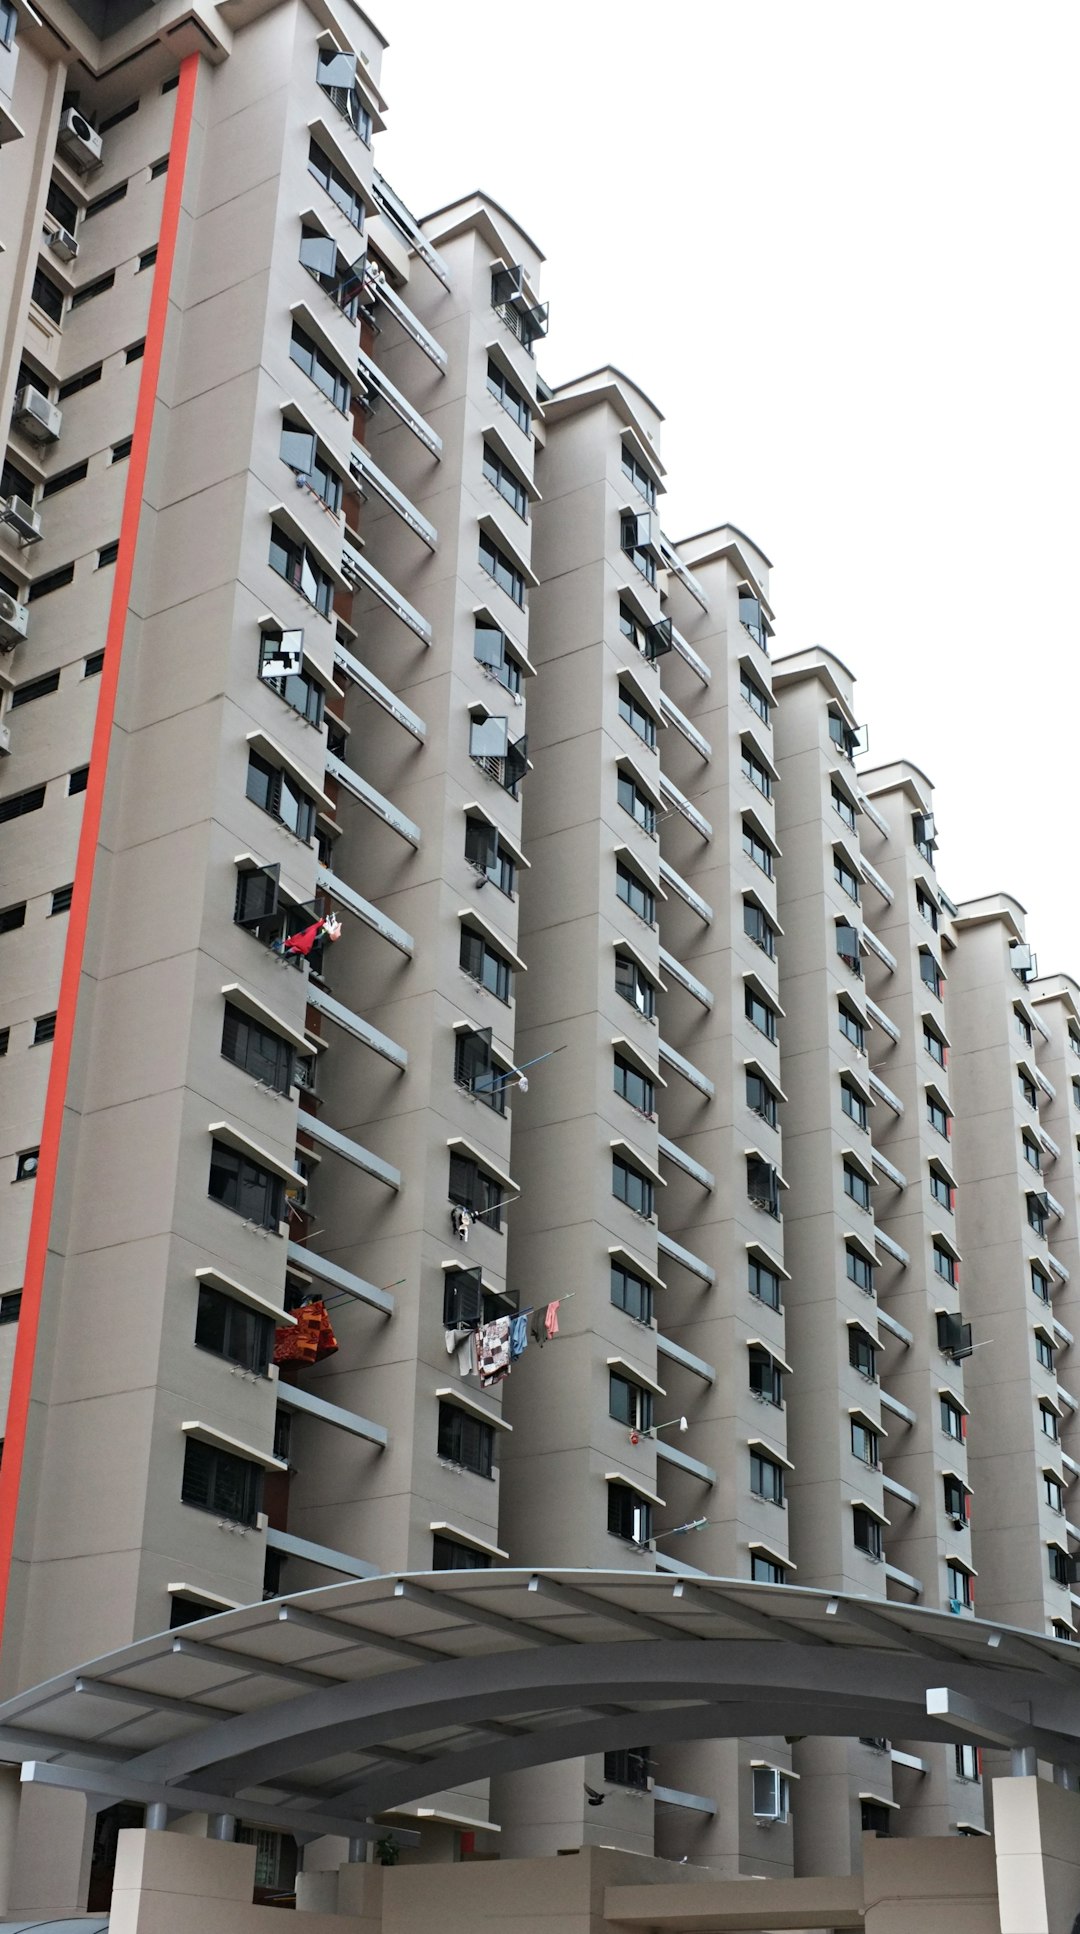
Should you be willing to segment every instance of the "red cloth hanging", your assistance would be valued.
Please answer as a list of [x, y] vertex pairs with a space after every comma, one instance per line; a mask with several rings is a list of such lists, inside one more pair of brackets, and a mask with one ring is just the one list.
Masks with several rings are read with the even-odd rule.
[[293, 1362], [303, 1364], [312, 1364], [336, 1352], [338, 1346], [325, 1304], [321, 1299], [314, 1299], [302, 1305], [296, 1312], [296, 1324], [276, 1328], [273, 1360], [277, 1363]]
[[284, 943], [283, 951], [307, 957], [319, 938], [322, 931], [323, 923], [321, 919], [308, 928], [287, 938]]

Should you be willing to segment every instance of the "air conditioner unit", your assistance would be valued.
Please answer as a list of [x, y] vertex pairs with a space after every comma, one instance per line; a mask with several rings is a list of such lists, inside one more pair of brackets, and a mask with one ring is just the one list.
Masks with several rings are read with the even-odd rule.
[[0, 591], [0, 650], [10, 650], [27, 637], [29, 616], [28, 607], [7, 594]]
[[66, 262], [70, 262], [76, 258], [79, 252], [79, 243], [75, 235], [62, 227], [58, 227], [49, 237], [48, 245], [56, 255]]
[[0, 499], [0, 523], [4, 523], [15, 531], [21, 543], [28, 545], [41, 541], [40, 516], [29, 503], [16, 495], [6, 499]]
[[0, 756], [4, 756], [10, 754], [11, 749], [10, 728], [7, 724], [0, 724]]
[[11, 425], [29, 441], [40, 444], [54, 442], [59, 439], [62, 423], [62, 412], [42, 391], [31, 385], [26, 385], [17, 393]]
[[78, 173], [86, 173], [99, 166], [102, 159], [102, 138], [84, 117], [72, 107], [63, 111], [58, 132], [57, 146]]

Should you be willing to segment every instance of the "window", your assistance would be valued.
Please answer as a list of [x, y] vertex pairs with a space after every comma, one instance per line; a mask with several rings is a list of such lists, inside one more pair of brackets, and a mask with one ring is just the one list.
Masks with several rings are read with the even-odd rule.
[[0, 0], [0, 47], [7, 49], [13, 46], [16, 36], [18, 15], [15, 7], [10, 0]]
[[97, 568], [100, 569], [115, 564], [118, 554], [119, 544], [118, 540], [114, 540], [99, 550], [97, 556]]
[[776, 1128], [778, 1124], [778, 1098], [776, 1093], [762, 1075], [752, 1071], [746, 1071], [746, 1102], [751, 1111], [761, 1118], [772, 1128]]
[[769, 724], [772, 701], [747, 671], [742, 668], [740, 678], [740, 688], [742, 696], [764, 723]]
[[1043, 1434], [1056, 1443], [1060, 1438], [1060, 1421], [1057, 1413], [1050, 1404], [1041, 1400], [1039, 1405], [1040, 1417], [1040, 1426]]
[[747, 984], [744, 993], [744, 1012], [747, 1019], [771, 1041], [776, 1041], [776, 1013], [772, 1007]]
[[1080, 1082], [1074, 1079], [1071, 1083], [1073, 1100], [1075, 1106], [1080, 1107]]
[[330, 616], [333, 594], [333, 585], [329, 576], [313, 561], [306, 547], [296, 542], [276, 525], [272, 525], [269, 552], [269, 562], [272, 569], [281, 576], [324, 616]]
[[[752, 1772], [752, 1808], [755, 1818], [786, 1822], [790, 1813], [790, 1782], [788, 1776], [775, 1768], [755, 1767]], [[782, 1577], [769, 1582], [785, 1582]], [[772, 1568], [784, 1572], [781, 1565]]]
[[1033, 1029], [1022, 1008], [1018, 1005], [1013, 1009], [1016, 1022], [1017, 1030], [1026, 1045], [1030, 1047], [1033, 1042]]
[[970, 1323], [964, 1323], [959, 1313], [939, 1309], [936, 1313], [936, 1328], [937, 1344], [940, 1351], [954, 1363], [958, 1363], [972, 1354], [972, 1327]]
[[351, 388], [346, 378], [303, 329], [294, 323], [291, 334], [290, 358], [301, 368], [342, 414], [347, 414], [351, 405]]
[[100, 650], [88, 655], [84, 660], [83, 677], [86, 678], [100, 674], [104, 664], [104, 651]]
[[761, 1451], [751, 1450], [750, 1459], [750, 1492], [782, 1508], [785, 1502], [784, 1479], [784, 1468]]
[[84, 220], [89, 220], [109, 207], [117, 204], [127, 196], [129, 182], [124, 181], [91, 200], [84, 211]]
[[454, 1269], [445, 1271], [443, 1295], [443, 1323], [446, 1328], [456, 1328], [481, 1321], [485, 1316], [487, 1297], [483, 1289], [481, 1271], [479, 1266], [468, 1270]]
[[1021, 1066], [1018, 1076], [1020, 1093], [1027, 1104], [1037, 1110], [1038, 1103], [1037, 1092], [1034, 1084], [1029, 1078]]
[[0, 934], [18, 930], [25, 925], [26, 903], [16, 903], [0, 911]]
[[1055, 1346], [1049, 1337], [1041, 1330], [1035, 1330], [1035, 1348], [1037, 1360], [1041, 1366], [1053, 1373], [1056, 1366], [1056, 1353]]
[[649, 524], [649, 519], [624, 514], [621, 520], [620, 533], [620, 545], [624, 553], [650, 585], [655, 586], [657, 581], [657, 569], [655, 557], [641, 540], [642, 526]]
[[632, 956], [615, 954], [615, 992], [647, 1019], [655, 1019], [656, 1003], [656, 987]]
[[771, 1309], [777, 1310], [781, 1309], [781, 1279], [777, 1270], [757, 1256], [750, 1254], [748, 1261], [748, 1286], [750, 1294]]
[[656, 833], [656, 807], [652, 799], [640, 788], [629, 774], [620, 770], [618, 774], [617, 793], [619, 806], [630, 815], [641, 828], [653, 838]]
[[880, 1561], [883, 1556], [883, 1528], [879, 1520], [863, 1507], [856, 1505], [853, 1509], [853, 1540], [855, 1547], [876, 1561]]
[[1075, 1565], [1067, 1550], [1051, 1543], [1048, 1551], [1049, 1565], [1049, 1575], [1052, 1581], [1060, 1585], [1068, 1586], [1075, 1581]]
[[940, 966], [935, 957], [929, 949], [921, 948], [919, 952], [919, 966], [920, 976], [924, 984], [928, 986], [939, 1000], [943, 997], [944, 978]]
[[102, 379], [103, 365], [98, 363], [75, 375], [60, 384], [57, 393], [57, 398], [61, 403], [81, 390], [93, 385]]
[[[1054, 1472], [1047, 1470], [1043, 1471], [1044, 1488], [1044, 1498], [1049, 1507], [1057, 1513], [1061, 1513], [1064, 1508], [1064, 1489], [1061, 1481]], [[2, 1307], [0, 1307], [0, 1320], [3, 1320], [2, 1313]]]
[[60, 473], [56, 473], [46, 480], [42, 488], [42, 500], [46, 500], [85, 479], [88, 473], [88, 461], [83, 461]]
[[1051, 1304], [1051, 1282], [1049, 1276], [1037, 1263], [1033, 1262], [1029, 1265], [1032, 1290], [1038, 1299], [1045, 1304]]
[[27, 594], [27, 603], [32, 602], [41, 597], [47, 596], [71, 583], [74, 577], [74, 563], [70, 563], [35, 580], [29, 587]]
[[1039, 1144], [1025, 1132], [1022, 1136], [1022, 1145], [1024, 1158], [1028, 1165], [1037, 1171], [1041, 1171], [1041, 1149]]
[[744, 896], [743, 907], [743, 923], [744, 933], [771, 959], [776, 959], [776, 930], [762, 908], [750, 898]]
[[828, 712], [828, 725], [829, 735], [832, 741], [849, 761], [853, 761], [856, 751], [860, 749], [858, 731], [847, 724], [840, 714], [830, 708]]
[[846, 795], [833, 783], [831, 787], [831, 798], [833, 807], [843, 822], [850, 830], [854, 831], [856, 826], [856, 810]]
[[871, 1296], [875, 1294], [874, 1272], [876, 1265], [850, 1244], [846, 1244], [845, 1249], [847, 1278], [865, 1293]]
[[37, 1147], [18, 1153], [16, 1160], [16, 1170], [15, 1181], [33, 1179], [37, 1173], [40, 1150]]
[[208, 1193], [211, 1198], [246, 1220], [276, 1231], [284, 1213], [284, 1184], [280, 1177], [226, 1145], [215, 1140], [212, 1145]]
[[742, 823], [742, 849], [769, 878], [773, 878], [773, 854], [771, 849], [749, 823], [744, 819]]
[[252, 750], [249, 755], [246, 789], [247, 797], [306, 843], [310, 842], [315, 826], [316, 804], [287, 773], [271, 764]]
[[330, 159], [315, 140], [310, 139], [308, 169], [358, 232], [362, 232], [364, 223], [364, 204], [359, 192]]
[[955, 1563], [948, 1563], [946, 1569], [947, 1594], [952, 1604], [958, 1608], [971, 1609], [974, 1604], [973, 1580], [971, 1574], [961, 1566]]
[[869, 1211], [871, 1204], [871, 1185], [868, 1179], [850, 1163], [844, 1162], [843, 1170], [844, 1193], [862, 1209]]
[[640, 463], [631, 449], [624, 442], [621, 447], [621, 463], [622, 471], [649, 505], [655, 509], [657, 499], [657, 490], [655, 482], [650, 474]]
[[877, 1358], [879, 1346], [867, 1331], [853, 1324], [849, 1329], [849, 1363], [859, 1374], [871, 1381], [877, 1381]]
[[266, 1376], [273, 1355], [275, 1328], [272, 1318], [202, 1282], [199, 1287], [195, 1337], [196, 1346], [226, 1359], [255, 1374]]
[[491, 1028], [460, 1030], [455, 1036], [455, 1057], [454, 1080], [478, 1100], [502, 1116], [506, 1111], [509, 1087], [505, 1072], [493, 1059], [491, 1047]]
[[281, 1094], [287, 1094], [292, 1086], [294, 1054], [291, 1044], [250, 1018], [230, 1002], [225, 1003], [221, 1049], [222, 1055], [263, 1084]]
[[655, 1083], [635, 1065], [616, 1052], [614, 1058], [614, 1091], [642, 1114], [652, 1116], [655, 1104]]
[[841, 999], [838, 1003], [838, 1016], [840, 1033], [861, 1052], [865, 1052], [865, 1026], [860, 1016]]
[[248, 1460], [190, 1437], [186, 1440], [181, 1495], [182, 1501], [218, 1515], [231, 1522], [254, 1526], [260, 1509], [262, 1494], [262, 1470]]
[[648, 1747], [640, 1747], [604, 1753], [604, 1775], [605, 1781], [639, 1791], [648, 1791], [649, 1777], [649, 1768], [652, 1763]]
[[747, 1194], [750, 1202], [778, 1220], [780, 1214], [779, 1178], [776, 1168], [756, 1156], [748, 1156], [747, 1161]]
[[487, 822], [470, 817], [466, 821], [465, 846], [464, 851], [466, 860], [510, 898], [514, 895], [516, 882], [516, 861], [503, 846], [497, 830]]
[[618, 1262], [611, 1262], [610, 1297], [612, 1305], [629, 1315], [636, 1321], [647, 1324], [651, 1323], [654, 1309], [654, 1292], [652, 1284], [632, 1270]]
[[955, 1203], [955, 1189], [945, 1173], [932, 1163], [929, 1169], [930, 1187], [932, 1198], [950, 1214], [954, 1213]]
[[851, 1419], [851, 1445], [853, 1456], [871, 1468], [877, 1468], [880, 1461], [880, 1441], [879, 1434], [869, 1426], [856, 1418]]
[[933, 1244], [933, 1265], [935, 1274], [951, 1286], [956, 1288], [959, 1278], [958, 1266], [954, 1257], [936, 1240]]
[[641, 1547], [647, 1544], [652, 1535], [652, 1505], [627, 1485], [610, 1483], [608, 1487], [608, 1507], [607, 1526], [609, 1533]]
[[141, 339], [128, 347], [125, 352], [125, 360], [128, 365], [135, 363], [143, 358], [145, 351], [145, 339]]
[[50, 1042], [55, 1038], [57, 1015], [55, 1011], [36, 1018], [33, 1037], [33, 1045], [37, 1045]]
[[766, 799], [770, 799], [772, 794], [772, 780], [768, 771], [744, 740], [741, 746], [741, 767], [743, 775]]
[[355, 320], [359, 310], [359, 299], [362, 276], [362, 264], [351, 265], [338, 248], [336, 241], [321, 228], [303, 223], [299, 251], [299, 261], [334, 303], [349, 320]]
[[865, 1833], [873, 1833], [880, 1837], [891, 1837], [892, 1809], [883, 1802], [867, 1799], [860, 1799], [861, 1831]]
[[460, 938], [459, 963], [464, 972], [506, 1004], [511, 1000], [513, 991], [513, 975], [510, 963], [489, 944], [481, 934], [463, 926]]
[[1046, 1234], [1047, 1204], [1045, 1194], [1029, 1192], [1026, 1197], [1027, 1222], [1036, 1234], [1041, 1237]]
[[73, 311], [86, 303], [111, 290], [115, 283], [115, 270], [110, 270], [90, 283], [84, 284], [72, 294], [70, 307]]
[[60, 324], [63, 315], [65, 298], [63, 289], [42, 269], [38, 268], [34, 275], [32, 285], [32, 301], [55, 323]]
[[937, 905], [925, 894], [921, 888], [916, 887], [916, 905], [917, 911], [921, 918], [929, 924], [934, 931], [938, 931], [939, 925], [939, 911]]
[[60, 678], [60, 671], [55, 671], [16, 687], [12, 694], [10, 706], [11, 710], [53, 693], [59, 688]]
[[370, 147], [372, 132], [372, 118], [356, 80], [357, 54], [350, 52], [340, 52], [335, 49], [322, 49], [318, 54], [317, 75], [318, 84], [364, 143]]
[[89, 773], [89, 766], [83, 766], [73, 770], [69, 775], [67, 789], [69, 796], [83, 793], [87, 789]]
[[154, 266], [157, 259], [158, 250], [156, 245], [141, 253], [138, 258], [136, 273], [140, 273]]
[[98, 132], [102, 134], [134, 115], [139, 109], [139, 99], [130, 102], [98, 123]]
[[783, 1585], [786, 1581], [786, 1566], [782, 1562], [768, 1554], [760, 1551], [751, 1551], [751, 1581]]
[[490, 1554], [437, 1533], [433, 1536], [432, 1559], [432, 1569], [438, 1571], [468, 1570], [490, 1568], [492, 1561]]
[[954, 1757], [956, 1777], [968, 1781], [977, 1781], [981, 1778], [980, 1749], [973, 1744], [959, 1743], [954, 1746]]
[[0, 1294], [0, 1324], [17, 1322], [20, 1317], [22, 1290]]
[[474, 639], [474, 658], [486, 668], [510, 693], [521, 694], [523, 678], [521, 665], [509, 648], [509, 641], [503, 632], [491, 624], [478, 619], [475, 626]]
[[4, 1056], [8, 1053], [10, 1042], [10, 1027], [5, 1027], [0, 1030], [0, 1057]]
[[748, 1353], [748, 1388], [756, 1398], [778, 1408], [783, 1408], [783, 1380], [784, 1372], [780, 1364], [766, 1347], [754, 1343]]
[[655, 750], [657, 741], [657, 726], [654, 718], [639, 702], [630, 689], [620, 682], [619, 689], [619, 716], [651, 750]]
[[612, 1419], [626, 1426], [629, 1430], [641, 1433], [651, 1431], [653, 1420], [653, 1393], [637, 1383], [611, 1370], [609, 1374], [609, 1414]]
[[303, 483], [320, 501], [332, 515], [337, 516], [341, 508], [343, 489], [342, 479], [334, 469], [320, 457], [315, 434], [286, 420], [282, 428], [279, 452], [281, 458], [295, 473], [298, 483]]
[[862, 962], [859, 929], [847, 921], [839, 920], [835, 924], [836, 948], [837, 954], [851, 973], [857, 977], [862, 978]]
[[927, 1090], [927, 1117], [931, 1125], [945, 1138], [949, 1138], [951, 1129], [951, 1116], [946, 1108], [933, 1091]]
[[1068, 1041], [1071, 1052], [1075, 1055], [1080, 1056], [1080, 1030], [1074, 1024], [1070, 1023], [1068, 1027]]
[[959, 1529], [959, 1523], [967, 1525], [969, 1513], [968, 1509], [969, 1489], [954, 1473], [948, 1472], [943, 1475], [943, 1500], [945, 1512]]
[[34, 500], [36, 486], [34, 480], [8, 458], [0, 468], [0, 498], [17, 497], [29, 504]]
[[482, 1219], [486, 1228], [494, 1232], [500, 1232], [502, 1225], [501, 1209], [504, 1191], [498, 1180], [486, 1172], [471, 1158], [452, 1152], [450, 1156], [448, 1190], [448, 1197], [451, 1204], [469, 1209], [474, 1218]]
[[647, 623], [640, 618], [626, 600], [621, 598], [619, 602], [619, 621], [620, 631], [646, 660], [652, 663], [673, 649], [672, 625], [670, 620], [664, 618], [658, 623]]
[[525, 434], [529, 436], [531, 427], [531, 413], [530, 406], [526, 399], [494, 361], [489, 357], [487, 368], [487, 388]]
[[945, 1068], [947, 1064], [947, 1051], [944, 1041], [932, 1025], [924, 1020], [923, 1025], [923, 1042], [925, 1050], [940, 1067]]
[[842, 1079], [840, 1084], [842, 1109], [845, 1115], [864, 1131], [868, 1129], [868, 1105], [863, 1096], [847, 1082]]
[[[323, 686], [302, 669], [302, 657], [299, 651], [287, 657], [283, 649], [284, 633], [264, 630], [260, 637], [260, 678], [309, 724], [318, 727], [323, 722], [325, 697]], [[295, 663], [298, 667], [283, 674], [276, 670], [284, 662]]]
[[833, 878], [854, 902], [859, 903], [859, 880], [839, 851], [834, 850], [833, 861]]
[[41, 785], [0, 800], [0, 824], [43, 808], [45, 801], [45, 786]]
[[768, 641], [770, 629], [764, 616], [761, 599], [752, 592], [749, 586], [745, 584], [739, 587], [739, 620], [748, 631], [761, 650], [768, 653]]
[[642, 1218], [651, 1218], [654, 1213], [655, 1188], [652, 1179], [619, 1156], [614, 1156], [612, 1162], [612, 1191], [614, 1196]]
[[652, 890], [633, 872], [622, 861], [618, 861], [616, 871], [616, 888], [618, 897], [643, 921], [650, 926], [655, 925], [655, 896]]
[[525, 587], [523, 575], [485, 533], [481, 531], [479, 545], [479, 561], [481, 568], [487, 572], [516, 605], [523, 608]]
[[483, 448], [482, 470], [485, 478], [524, 521], [528, 519], [528, 496], [525, 488], [518, 477], [486, 441]]
[[965, 1414], [959, 1405], [945, 1393], [940, 1398], [940, 1417], [942, 1429], [947, 1436], [956, 1441], [962, 1441], [966, 1435], [966, 1421]]
[[149, 175], [149, 180], [155, 180], [165, 175], [168, 170], [168, 156], [166, 155], [153, 163], [150, 168]]
[[440, 1458], [486, 1478], [493, 1477], [495, 1429], [480, 1418], [442, 1400], [439, 1405], [437, 1451]]

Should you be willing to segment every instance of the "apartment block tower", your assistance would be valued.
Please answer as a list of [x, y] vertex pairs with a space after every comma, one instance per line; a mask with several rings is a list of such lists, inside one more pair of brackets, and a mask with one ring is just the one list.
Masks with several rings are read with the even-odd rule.
[[[931, 785], [909, 762], [862, 770], [852, 674], [824, 647], [773, 657], [769, 559], [727, 522], [673, 544], [662, 528], [661, 413], [631, 378], [610, 366], [549, 388], [536, 366], [547, 323], [536, 242], [479, 190], [417, 221], [375, 165], [385, 40], [353, 0], [227, 0], [219, 7], [0, 0], [0, 1400], [0, 1556], [6, 1693], [124, 1644], [222, 1610], [351, 1578], [408, 1573], [419, 1616], [439, 1598], [430, 1573], [507, 1565], [664, 1575], [691, 1622], [697, 1577], [812, 1586], [900, 1603], [982, 1610], [1064, 1636], [1075, 1633], [1072, 1399], [1057, 1374], [1076, 1327], [1080, 991], [1065, 975], [1037, 979], [1014, 900], [951, 905], [937, 882]], [[613, 1752], [427, 1797], [422, 1858], [555, 1851], [597, 1840], [752, 1875], [852, 1869], [864, 1830], [922, 1834], [984, 1830], [976, 1749], [893, 1741], [778, 1741], [765, 1687], [737, 1740], [625, 1737]], [[0, 1767], [6, 1910], [105, 1903], [118, 1814], [20, 1781]], [[516, 1316], [511, 1375], [477, 1374], [472, 1333]], [[297, 1848], [265, 1846], [266, 1883], [288, 1894]]]

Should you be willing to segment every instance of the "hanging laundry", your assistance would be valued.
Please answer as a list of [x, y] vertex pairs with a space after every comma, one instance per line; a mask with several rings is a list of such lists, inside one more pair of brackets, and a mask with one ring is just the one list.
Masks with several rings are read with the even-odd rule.
[[473, 1221], [473, 1216], [471, 1210], [461, 1204], [454, 1204], [451, 1209], [451, 1221], [452, 1229], [458, 1240], [463, 1243], [468, 1243], [469, 1234]]
[[322, 940], [335, 941], [340, 938], [342, 931], [341, 921], [332, 913], [325, 916], [308, 927], [282, 941], [274, 943], [274, 950], [282, 953], [308, 957], [317, 943]]
[[277, 1363], [294, 1362], [302, 1364], [312, 1364], [336, 1352], [338, 1345], [325, 1304], [321, 1299], [312, 1299], [295, 1311], [296, 1324], [276, 1328], [273, 1360]]
[[510, 1316], [503, 1316], [484, 1326], [477, 1332], [476, 1345], [479, 1380], [483, 1388], [503, 1380], [510, 1370]]
[[510, 1359], [512, 1364], [522, 1356], [528, 1344], [528, 1319], [527, 1314], [519, 1314], [511, 1317], [510, 1328]]
[[559, 1334], [558, 1312], [561, 1299], [556, 1299], [547, 1305], [544, 1316], [544, 1326], [545, 1336], [550, 1340]]
[[471, 1377], [477, 1370], [477, 1332], [466, 1333], [457, 1350], [457, 1371], [460, 1378]]

